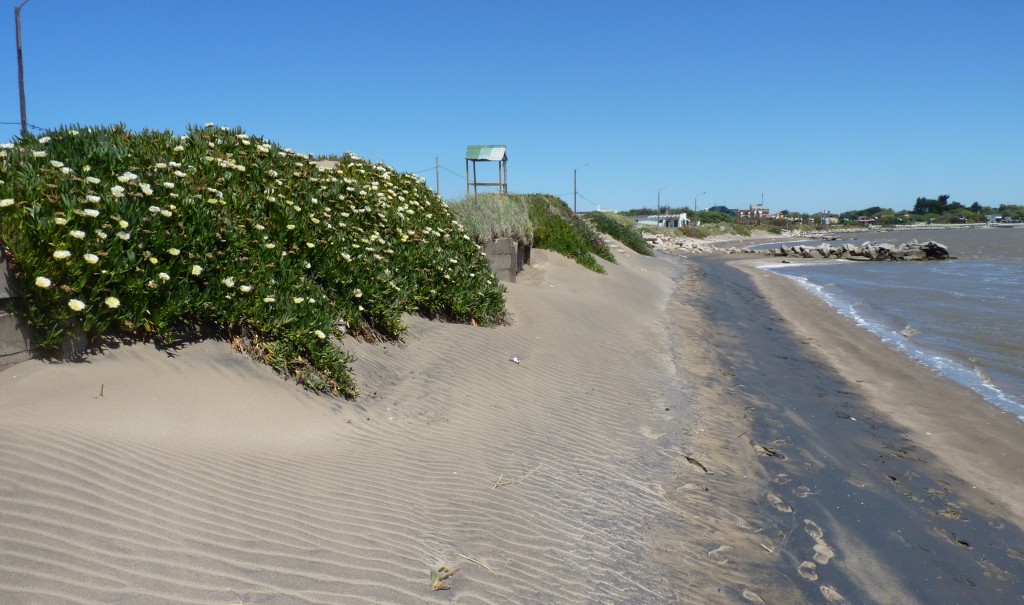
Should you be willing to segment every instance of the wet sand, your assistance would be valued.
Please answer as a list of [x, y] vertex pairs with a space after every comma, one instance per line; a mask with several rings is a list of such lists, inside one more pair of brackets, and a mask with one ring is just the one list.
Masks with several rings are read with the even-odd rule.
[[[692, 258], [701, 322], [687, 338], [710, 342], [704, 361], [707, 400], [702, 406], [740, 406], [745, 412], [733, 425], [733, 439], [755, 456], [752, 488], [746, 493], [748, 529], [723, 531], [718, 557], [733, 558], [738, 566], [770, 565], [759, 578], [765, 584], [746, 600], [768, 602], [895, 603], [1014, 603], [1024, 594], [1024, 513], [1024, 423], [892, 350], [786, 278], [755, 269], [759, 261], [729, 257]], [[723, 451], [714, 444], [730, 437], [719, 433], [708, 445], [701, 464], [717, 472]], [[680, 503], [714, 497], [714, 489], [681, 491], [679, 481], [674, 489], [688, 495]], [[797, 599], [789, 591], [794, 588], [803, 595]], [[735, 480], [736, 469], [724, 470]]]
[[[203, 342], [167, 352], [145, 345], [112, 348], [75, 365], [31, 361], [0, 369], [0, 603], [434, 603], [1018, 603], [1024, 569], [1021, 543], [1024, 428], [897, 354], [877, 350], [865, 335], [782, 277], [747, 273], [719, 259], [647, 258], [616, 246], [618, 263], [599, 276], [544, 250], [508, 290], [511, 325], [486, 329], [408, 318], [410, 329], [402, 343], [342, 343], [359, 358], [353, 367], [364, 395], [355, 403], [312, 395], [236, 354], [225, 343]], [[430, 569], [459, 567], [445, 591], [431, 590]]]

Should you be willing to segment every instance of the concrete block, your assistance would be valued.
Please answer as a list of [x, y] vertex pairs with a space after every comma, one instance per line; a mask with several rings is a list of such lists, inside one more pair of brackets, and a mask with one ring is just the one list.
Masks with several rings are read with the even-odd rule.
[[13, 275], [5, 259], [0, 255], [0, 299], [8, 298], [12, 298], [17, 295], [14, 284]]
[[12, 313], [0, 312], [0, 365], [18, 362], [32, 357], [33, 353], [32, 342], [32, 334], [29, 328], [20, 324]]

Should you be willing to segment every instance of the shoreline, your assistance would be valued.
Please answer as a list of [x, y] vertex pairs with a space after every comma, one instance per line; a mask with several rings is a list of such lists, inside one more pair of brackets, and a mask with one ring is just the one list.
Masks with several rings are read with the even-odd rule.
[[710, 289], [703, 311], [704, 321], [715, 328], [701, 340], [715, 339], [719, 363], [729, 374], [713, 405], [744, 404], [751, 447], [759, 452], [762, 519], [776, 519], [759, 534], [775, 534], [776, 541], [761, 546], [778, 554], [779, 572], [804, 590], [804, 599], [825, 597], [828, 602], [911, 603], [959, 602], [1005, 602], [1024, 587], [1024, 509], [1021, 504], [1024, 493], [1024, 425], [968, 390], [939, 377], [892, 348], [879, 351], [880, 341], [786, 278], [756, 268], [768, 260], [722, 256], [689, 258]]

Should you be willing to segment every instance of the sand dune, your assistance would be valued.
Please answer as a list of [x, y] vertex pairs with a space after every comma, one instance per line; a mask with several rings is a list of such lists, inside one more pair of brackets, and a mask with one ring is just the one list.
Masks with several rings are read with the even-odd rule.
[[[0, 601], [7, 603], [412, 603], [443, 599], [488, 603], [663, 603], [674, 599], [673, 589], [652, 557], [665, 546], [650, 538], [658, 519], [679, 516], [660, 489], [660, 477], [681, 452], [679, 441], [695, 418], [686, 384], [669, 353], [664, 307], [675, 287], [672, 265], [619, 250], [622, 266], [609, 266], [609, 277], [587, 272], [558, 256], [537, 251], [531, 268], [508, 291], [513, 325], [493, 328], [447, 325], [413, 318], [403, 345], [346, 343], [360, 359], [354, 366], [365, 397], [354, 403], [311, 396], [213, 341], [191, 345], [169, 355], [145, 345], [116, 348], [77, 365], [29, 361], [1, 371], [3, 424], [0, 437]], [[459, 568], [445, 594], [431, 591], [429, 569], [442, 565]]]

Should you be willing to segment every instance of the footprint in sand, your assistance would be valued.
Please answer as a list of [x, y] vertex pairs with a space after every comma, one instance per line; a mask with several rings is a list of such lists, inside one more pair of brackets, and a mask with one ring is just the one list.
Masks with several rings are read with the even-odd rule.
[[815, 553], [814, 557], [813, 557], [816, 562], [821, 565], [827, 565], [831, 559], [836, 555], [833, 549], [823, 542], [820, 542], [815, 545], [813, 549]]
[[809, 496], [816, 495], [821, 492], [813, 491], [808, 487], [804, 486], [799, 486], [793, 489], [793, 494], [798, 497], [802, 498], [806, 498]]
[[779, 473], [771, 480], [775, 483], [779, 485], [783, 485], [789, 483], [792, 479], [785, 473]]
[[750, 590], [745, 589], [742, 593], [743, 597], [748, 601], [759, 604], [766, 604], [766, 602], [756, 593]]
[[804, 561], [798, 566], [798, 573], [807, 580], [813, 582], [817, 581], [819, 576], [816, 572], [817, 566], [814, 562]]
[[786, 513], [792, 513], [793, 509], [784, 502], [780, 497], [773, 493], [769, 492], [766, 495], [767, 498], [775, 508], [781, 512]]
[[812, 559], [820, 565], [827, 565], [835, 555], [835, 551], [827, 544], [823, 537], [824, 533], [821, 527], [809, 519], [804, 520], [806, 533], [814, 539], [816, 543], [813, 548], [815, 554]]
[[719, 547], [708, 552], [707, 555], [709, 558], [717, 563], [722, 564], [729, 563], [730, 559], [724, 554], [728, 551], [733, 550], [733, 547], [725, 545]]
[[805, 529], [806, 533], [812, 537], [816, 541], [823, 540], [824, 532], [821, 527], [811, 520], [807, 519], [804, 519]]
[[841, 605], [847, 603], [847, 600], [833, 587], [827, 585], [823, 585], [819, 587], [821, 593], [826, 600], [830, 603]]

